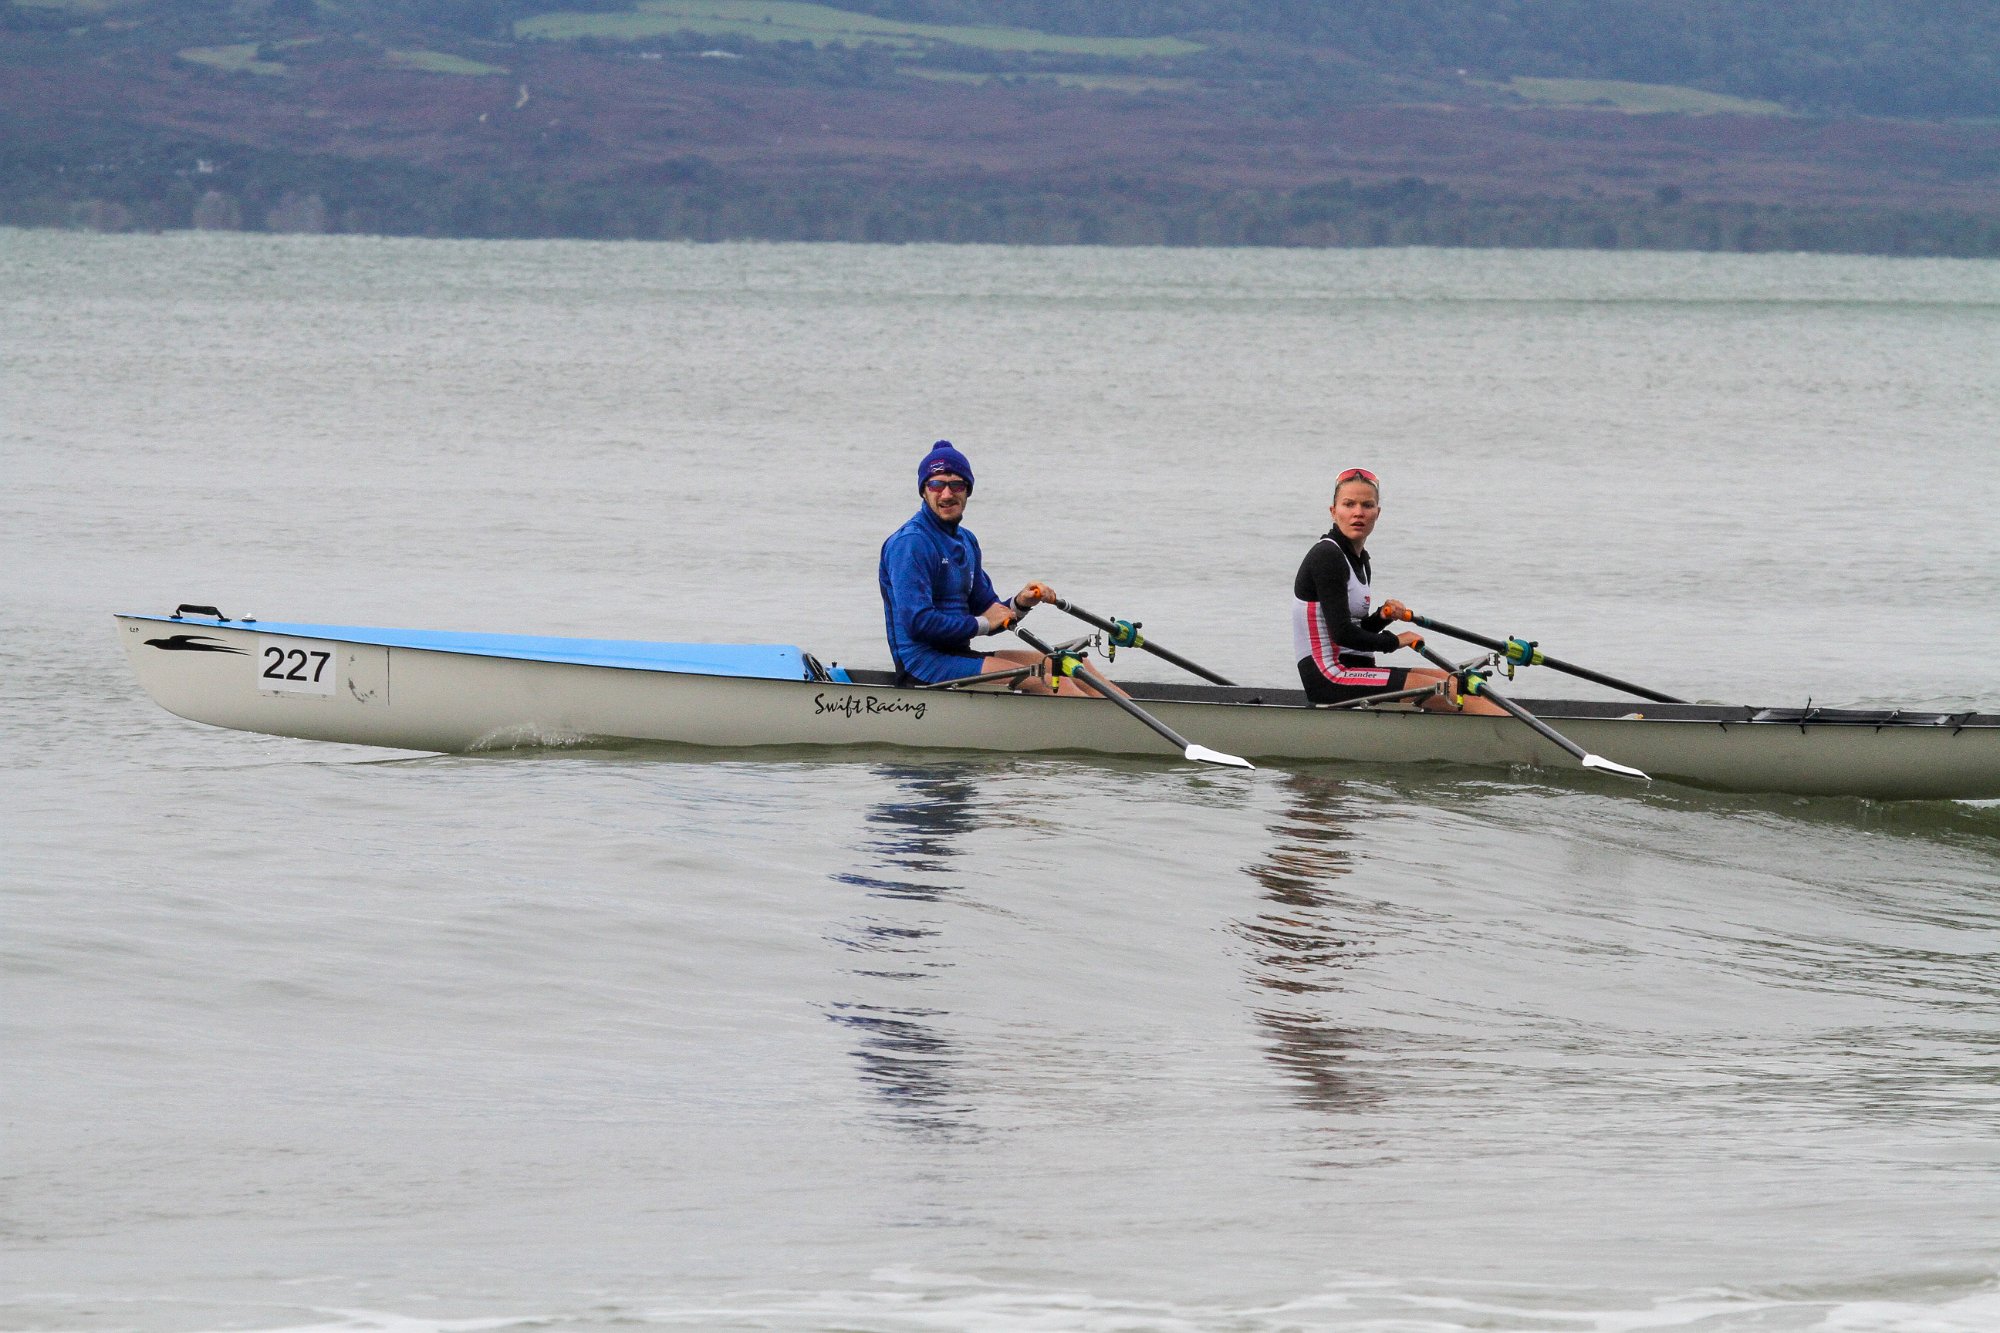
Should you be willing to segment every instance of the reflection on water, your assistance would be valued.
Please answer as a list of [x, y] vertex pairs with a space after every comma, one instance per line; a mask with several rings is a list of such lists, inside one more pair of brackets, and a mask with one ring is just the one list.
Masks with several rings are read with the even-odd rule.
[[[900, 904], [936, 904], [955, 890], [955, 861], [963, 852], [961, 838], [976, 825], [974, 772], [963, 768], [884, 763], [874, 771], [892, 784], [893, 794], [867, 814], [871, 832], [860, 848], [862, 868], [833, 876], [839, 882], [864, 888], [870, 896]], [[828, 1017], [857, 1035], [854, 1050], [864, 1084], [884, 1102], [888, 1118], [902, 1126], [930, 1132], [958, 1131], [970, 1109], [952, 1081], [961, 1056], [932, 1020], [950, 1017], [945, 1010], [913, 1003], [887, 1004], [848, 999], [827, 1006]], [[845, 972], [865, 984], [888, 983], [898, 989], [935, 983], [952, 964], [939, 955], [940, 932], [905, 905], [881, 916], [869, 915], [853, 920], [831, 940], [860, 957]]]
[[1338, 891], [1336, 885], [1354, 870], [1353, 834], [1343, 782], [1323, 776], [1296, 773], [1284, 779], [1288, 808], [1270, 830], [1276, 840], [1261, 860], [1245, 869], [1263, 888], [1268, 909], [1234, 929], [1252, 945], [1250, 981], [1263, 992], [1254, 1013], [1267, 1034], [1267, 1051], [1303, 1105], [1320, 1110], [1349, 1111], [1374, 1103], [1381, 1096], [1354, 1067], [1353, 1057], [1366, 1047], [1365, 1033], [1332, 1017], [1327, 999], [1344, 991], [1342, 973], [1369, 953], [1359, 927], [1363, 919], [1380, 912]]
[[957, 841], [974, 826], [973, 801], [978, 790], [965, 769], [883, 763], [874, 771], [897, 785], [897, 796], [878, 804], [866, 817], [876, 833], [861, 848], [874, 864], [873, 868], [927, 878], [891, 878], [876, 874], [846, 873], [834, 877], [839, 881], [860, 886], [879, 896], [935, 901], [953, 886], [939, 881], [961, 851]]
[[890, 1118], [915, 1129], [940, 1130], [954, 1128], [969, 1108], [957, 1094], [950, 1077], [958, 1058], [949, 1040], [922, 1020], [943, 1016], [943, 1011], [918, 1008], [889, 1008], [859, 1003], [837, 1002], [828, 1007], [828, 1017], [858, 1033], [858, 1045], [851, 1051], [860, 1063], [863, 1083], [887, 1102]]

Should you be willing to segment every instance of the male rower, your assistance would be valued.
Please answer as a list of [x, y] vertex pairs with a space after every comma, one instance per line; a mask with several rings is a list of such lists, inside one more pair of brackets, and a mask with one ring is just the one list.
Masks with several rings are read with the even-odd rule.
[[939, 440], [919, 462], [917, 480], [922, 503], [915, 515], [887, 538], [881, 549], [878, 578], [883, 601], [888, 641], [900, 683], [935, 683], [1025, 667], [1039, 668], [1038, 674], [1020, 679], [1013, 687], [1031, 693], [1092, 693], [1071, 678], [1048, 679], [1043, 654], [1028, 651], [974, 652], [970, 639], [1003, 631], [1033, 606], [1055, 599], [1054, 589], [1034, 581], [1003, 602], [983, 568], [979, 542], [961, 523], [975, 482], [969, 460], [948, 441]]

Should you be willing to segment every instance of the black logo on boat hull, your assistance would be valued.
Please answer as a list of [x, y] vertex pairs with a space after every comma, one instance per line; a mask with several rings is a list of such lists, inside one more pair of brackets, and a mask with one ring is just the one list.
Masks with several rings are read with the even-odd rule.
[[165, 651], [214, 652], [247, 655], [246, 650], [229, 645], [205, 636], [185, 634], [180, 634], [165, 638], [146, 639], [145, 644]]

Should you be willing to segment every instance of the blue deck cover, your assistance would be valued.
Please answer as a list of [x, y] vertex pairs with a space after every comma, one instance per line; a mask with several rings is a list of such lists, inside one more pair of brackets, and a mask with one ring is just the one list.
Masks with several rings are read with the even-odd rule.
[[788, 645], [679, 643], [456, 632], [242, 620], [217, 621], [205, 616], [186, 615], [178, 619], [169, 616], [135, 614], [132, 618], [189, 626], [215, 625], [252, 632], [400, 648], [523, 660], [693, 674], [787, 680], [810, 680], [801, 649]]

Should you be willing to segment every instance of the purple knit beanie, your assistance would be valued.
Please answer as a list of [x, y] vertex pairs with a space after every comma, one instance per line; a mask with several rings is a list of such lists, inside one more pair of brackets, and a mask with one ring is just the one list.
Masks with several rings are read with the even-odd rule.
[[938, 440], [918, 465], [918, 483], [920, 492], [932, 476], [950, 473], [963, 477], [967, 483], [967, 493], [971, 493], [974, 482], [973, 472], [968, 459], [947, 440]]

